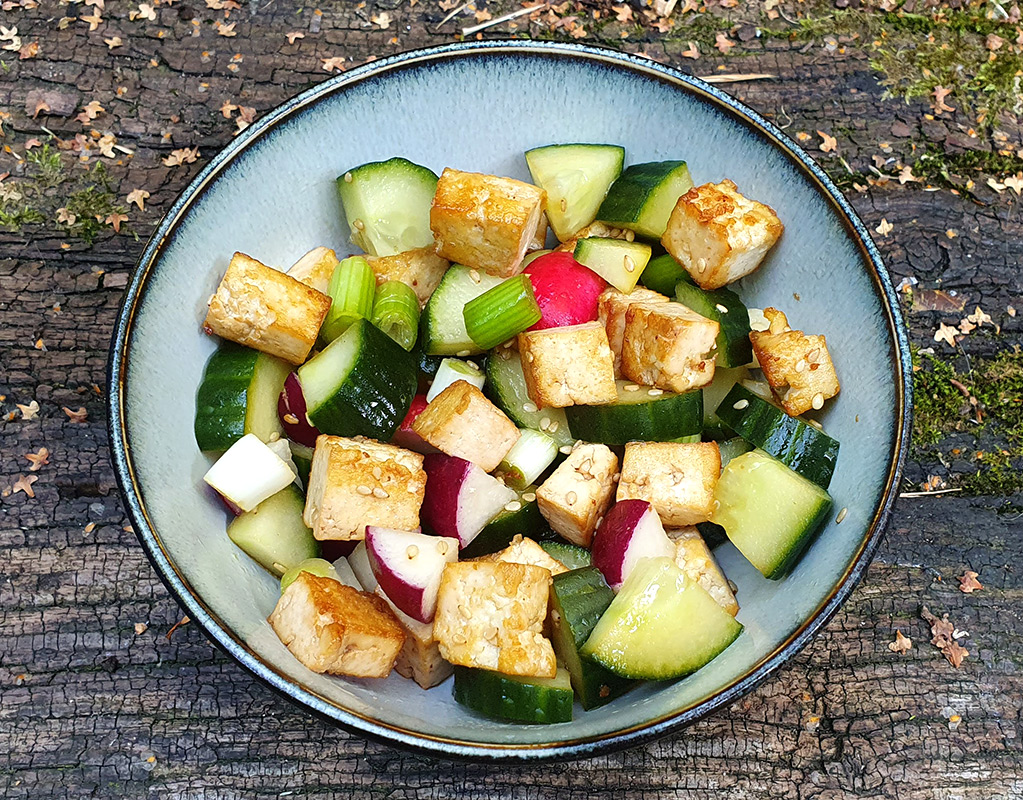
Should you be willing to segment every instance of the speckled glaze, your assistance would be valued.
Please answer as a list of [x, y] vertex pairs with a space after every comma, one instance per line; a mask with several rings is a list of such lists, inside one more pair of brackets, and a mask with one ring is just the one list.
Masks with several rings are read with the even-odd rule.
[[[846, 599], [865, 570], [888, 518], [905, 452], [910, 400], [908, 345], [889, 278], [863, 225], [827, 178], [802, 150], [756, 113], [708, 85], [649, 61], [580, 45], [507, 42], [452, 45], [381, 60], [329, 80], [269, 113], [213, 159], [174, 205], [149, 243], [128, 288], [113, 340], [110, 363], [110, 430], [115, 467], [137, 534], [161, 576], [193, 621], [247, 670], [303, 707], [354, 732], [438, 756], [505, 761], [583, 757], [638, 744], [682, 727], [745, 694], [805, 645]], [[200, 481], [209, 461], [196, 448], [192, 433], [195, 391], [214, 342], [199, 330], [207, 302], [235, 249], [283, 267], [317, 244], [349, 250], [333, 178], [355, 164], [401, 155], [439, 171], [446, 165], [528, 179], [522, 151], [562, 140], [623, 143], [629, 163], [685, 157], [697, 183], [732, 178], [743, 193], [774, 206], [787, 229], [762, 268], [738, 288], [749, 305], [779, 305], [797, 328], [826, 334], [844, 388], [824, 414], [825, 425], [843, 445], [831, 489], [837, 509], [849, 509], [841, 525], [831, 521], [792, 574], [780, 583], [764, 580], [729, 544], [717, 551], [723, 567], [738, 587], [743, 635], [711, 665], [685, 680], [663, 685], [649, 684], [599, 710], [577, 713], [574, 722], [550, 726], [506, 724], [478, 719], [453, 703], [449, 682], [426, 692], [396, 675], [382, 681], [328, 679], [303, 668], [277, 640], [265, 619], [278, 597], [277, 582], [234, 547], [226, 537], [224, 513]]]

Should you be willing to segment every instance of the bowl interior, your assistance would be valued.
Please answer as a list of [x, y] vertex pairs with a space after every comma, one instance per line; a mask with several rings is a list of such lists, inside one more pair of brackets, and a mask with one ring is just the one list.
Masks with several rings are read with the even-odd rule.
[[[655, 722], [661, 725], [747, 676], [795, 636], [848, 575], [886, 493], [899, 446], [898, 348], [878, 279], [871, 274], [866, 252], [808, 169], [718, 100], [654, 71], [609, 58], [534, 49], [465, 51], [386, 67], [323, 90], [248, 139], [179, 208], [162, 241], [151, 244], [152, 265], [132, 288], [138, 290], [122, 374], [123, 437], [145, 519], [137, 520], [152, 549], [172, 582], [187, 585], [186, 606], [211, 614], [206, 626], [250, 668], [313, 708], [356, 727], [442, 752], [458, 752], [457, 742], [516, 748], [580, 741], [596, 742]], [[265, 621], [278, 596], [277, 582], [232, 545], [225, 534], [225, 514], [201, 483], [210, 462], [196, 449], [192, 433], [195, 388], [215, 343], [200, 330], [205, 304], [236, 249], [270, 264], [285, 267], [317, 244], [349, 251], [333, 179], [353, 165], [398, 154], [439, 171], [446, 166], [529, 179], [521, 153], [532, 146], [572, 141], [621, 143], [630, 162], [687, 158], [696, 184], [731, 177], [744, 193], [774, 207], [787, 229], [762, 268], [737, 288], [752, 306], [774, 305], [786, 311], [794, 327], [825, 334], [843, 385], [821, 419], [843, 446], [831, 490], [836, 509], [849, 509], [842, 525], [832, 520], [789, 578], [779, 582], [765, 580], [728, 544], [716, 552], [728, 576], [737, 584], [744, 633], [711, 665], [679, 683], [645, 686], [600, 710], [577, 713], [574, 722], [548, 727], [487, 722], [462, 711], [452, 700], [450, 682], [426, 692], [396, 675], [379, 682], [317, 676], [292, 658]]]

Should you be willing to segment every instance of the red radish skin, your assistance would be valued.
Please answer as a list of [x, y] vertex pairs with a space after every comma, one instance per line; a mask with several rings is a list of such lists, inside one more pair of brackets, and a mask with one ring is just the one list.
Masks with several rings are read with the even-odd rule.
[[392, 443], [400, 447], [423, 454], [436, 453], [440, 452], [411, 429], [415, 420], [428, 404], [425, 394], [416, 394], [408, 412], [392, 439]]
[[325, 540], [320, 542], [321, 558], [333, 562], [340, 558], [349, 556], [355, 548], [358, 542], [353, 540], [352, 541], [332, 540]]
[[553, 252], [536, 258], [523, 271], [530, 276], [536, 299], [541, 311], [541, 319], [528, 330], [536, 330], [574, 325], [596, 320], [598, 297], [607, 286], [606, 282], [593, 271], [577, 262], [569, 252]]
[[306, 414], [307, 409], [302, 388], [297, 373], [293, 372], [288, 375], [278, 401], [278, 415], [287, 437], [300, 444], [310, 447], [315, 447], [316, 439], [320, 434], [319, 430], [310, 422]]
[[471, 462], [454, 456], [438, 453], [425, 455], [424, 466], [427, 477], [424, 500], [420, 514], [423, 526], [434, 534], [458, 539], [461, 547], [465, 548], [508, 503], [518, 498], [515, 492]]
[[366, 551], [371, 568], [381, 590], [402, 612], [424, 624], [432, 621], [435, 613], [439, 586], [445, 565], [457, 560], [458, 540], [449, 538], [368, 526], [366, 533]]
[[628, 576], [641, 559], [649, 557], [674, 557], [675, 547], [665, 532], [659, 517], [649, 502], [644, 500], [630, 499], [620, 501], [608, 511], [594, 535], [591, 548], [592, 563], [603, 575], [609, 586], [617, 592]]
[[239, 516], [244, 512], [240, 507], [228, 498], [209, 486], [208, 490], [214, 494], [221, 502], [229, 512], [230, 512], [235, 516]]

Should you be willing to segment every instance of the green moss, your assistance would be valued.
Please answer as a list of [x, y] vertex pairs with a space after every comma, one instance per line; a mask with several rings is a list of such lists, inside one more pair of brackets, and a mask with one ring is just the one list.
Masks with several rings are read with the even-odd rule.
[[914, 353], [914, 415], [913, 438], [914, 445], [923, 448], [935, 444], [952, 432], [962, 430], [965, 425], [964, 412], [969, 410], [963, 394], [950, 382], [960, 377], [951, 365], [929, 354], [924, 356]]

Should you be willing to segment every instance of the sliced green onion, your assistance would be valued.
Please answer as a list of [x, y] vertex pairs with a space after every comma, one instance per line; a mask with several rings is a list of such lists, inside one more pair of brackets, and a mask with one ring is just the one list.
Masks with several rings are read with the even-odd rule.
[[471, 339], [481, 348], [489, 349], [507, 340], [535, 324], [541, 317], [540, 309], [536, 301], [529, 275], [518, 275], [501, 283], [466, 303], [463, 312], [466, 329]]
[[426, 397], [427, 402], [431, 402], [439, 394], [450, 385], [460, 380], [466, 381], [482, 390], [485, 380], [485, 375], [474, 363], [452, 358], [444, 358], [441, 362]]
[[343, 260], [335, 267], [330, 280], [328, 293], [332, 299], [332, 303], [321, 329], [321, 336], [327, 344], [340, 336], [352, 323], [362, 318], [371, 319], [376, 288], [375, 276], [366, 259], [361, 256], [353, 256]]
[[329, 577], [340, 581], [340, 577], [331, 562], [321, 558], [313, 558], [303, 560], [285, 572], [281, 578], [281, 589], [282, 593], [297, 579], [301, 572], [306, 572], [318, 577]]
[[557, 444], [552, 437], [542, 432], [530, 429], [521, 429], [519, 438], [506, 455], [498, 467], [498, 472], [503, 475], [506, 485], [520, 491], [533, 483], [553, 462], [559, 452]]
[[420, 310], [418, 298], [412, 288], [400, 281], [390, 280], [377, 287], [371, 320], [373, 324], [405, 349], [411, 351], [417, 339]]

